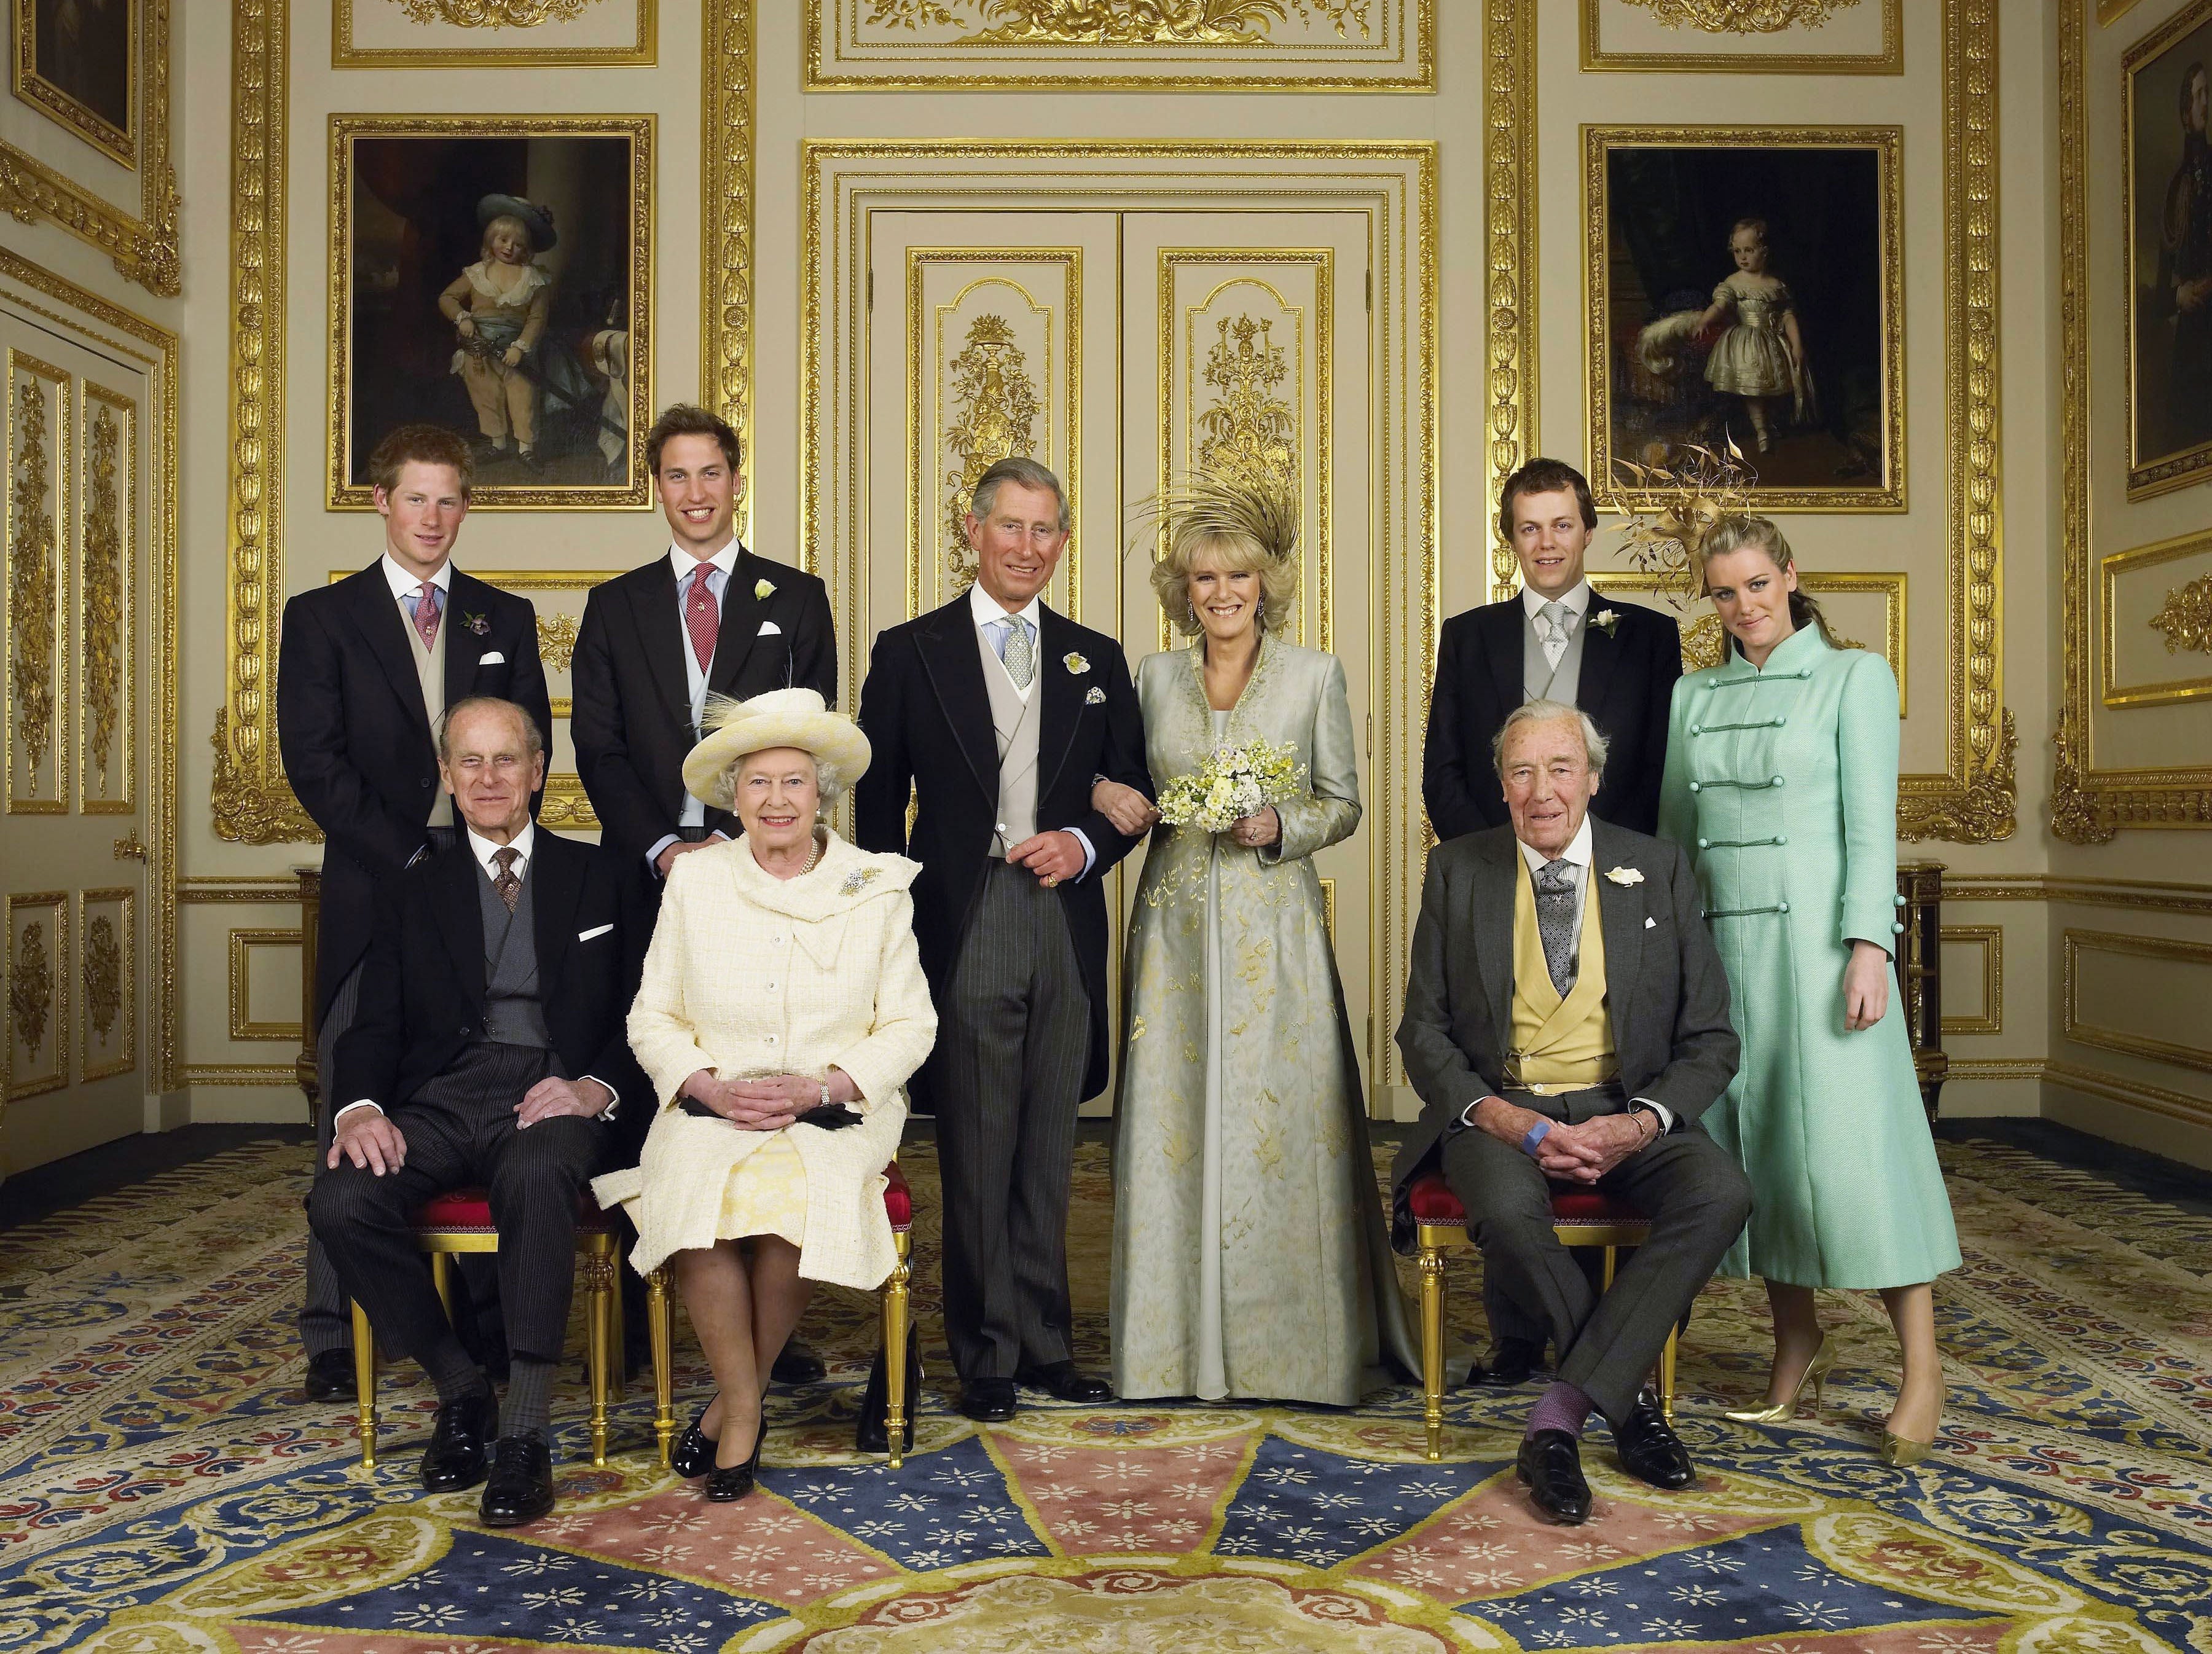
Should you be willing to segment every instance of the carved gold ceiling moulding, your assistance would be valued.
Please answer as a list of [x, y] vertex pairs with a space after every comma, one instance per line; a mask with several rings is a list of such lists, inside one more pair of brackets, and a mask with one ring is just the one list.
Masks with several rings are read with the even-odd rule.
[[[136, 544], [126, 542], [131, 591], [124, 608], [127, 623], [135, 623], [137, 603], [153, 605], [143, 636], [149, 666], [147, 728], [163, 736], [146, 742], [148, 787], [141, 829], [146, 841], [148, 935], [152, 968], [149, 1035], [154, 1056], [149, 1089], [171, 1091], [178, 1085], [179, 1042], [172, 1036], [180, 1025], [176, 945], [178, 669], [178, 531], [175, 471], [179, 433], [178, 339], [173, 333], [0, 247], [0, 293], [61, 331], [144, 372], [149, 396], [143, 427], [131, 424], [131, 457], [144, 480], [145, 504]], [[136, 444], [141, 429], [160, 444], [142, 455]], [[66, 309], [56, 309], [23, 295], [33, 292]], [[136, 674], [132, 666], [123, 676], [126, 686]], [[113, 394], [94, 389], [92, 395], [104, 399]]]
[[410, 25], [471, 30], [478, 38], [465, 45], [454, 44], [449, 34], [433, 46], [357, 45], [355, 15], [359, 0], [331, 0], [331, 64], [333, 68], [447, 68], [651, 66], [657, 63], [657, 0], [627, 0], [635, 19], [631, 40], [587, 45], [562, 45], [559, 25], [589, 20], [608, 0], [390, 0]]
[[1606, 0], [1581, 0], [1581, 67], [1587, 71], [1898, 75], [1903, 72], [1903, 0], [1619, 0], [1619, 3], [1644, 10], [1662, 27], [1753, 40], [1808, 33], [1833, 22], [1838, 15], [1863, 6], [1880, 9], [1882, 46], [1875, 52], [1780, 50], [1700, 51], [1688, 40], [1683, 50], [1607, 50], [1600, 42], [1601, 13]]
[[[212, 821], [218, 837], [245, 843], [316, 842], [322, 836], [292, 794], [277, 757], [273, 696], [276, 620], [284, 599], [280, 480], [284, 440], [285, 208], [289, 0], [234, 0], [228, 525], [225, 698], [215, 718]], [[751, 453], [751, 263], [753, 183], [753, 0], [717, 0], [703, 8], [702, 111], [703, 382], [708, 404], [732, 422]], [[550, 793], [544, 820], [592, 825], [580, 789]]]
[[463, 28], [529, 28], [551, 21], [574, 20], [602, 0], [396, 0], [400, 9], [412, 21], [422, 24], [444, 23]]
[[2063, 0], [2057, 9], [2060, 317], [2062, 364], [2060, 509], [2062, 697], [2056, 734], [2051, 825], [2056, 836], [2075, 844], [2107, 843], [2124, 827], [2212, 828], [2212, 765], [2100, 770], [2095, 765], [2092, 730], [2093, 707], [2098, 697], [2098, 653], [2093, 635], [2090, 409], [2088, 114], [2087, 75], [2087, 18], [2083, 0]]
[[180, 292], [177, 183], [170, 159], [169, 26], [170, 0], [146, 0], [136, 109], [142, 131], [137, 161], [140, 193], [137, 216], [4, 141], [0, 141], [0, 210], [27, 224], [49, 221], [109, 255], [121, 276], [161, 296], [173, 297]]

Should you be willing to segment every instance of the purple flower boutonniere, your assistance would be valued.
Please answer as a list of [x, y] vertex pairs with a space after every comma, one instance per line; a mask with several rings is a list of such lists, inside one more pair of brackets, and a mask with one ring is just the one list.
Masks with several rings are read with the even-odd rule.
[[464, 615], [463, 624], [467, 630], [478, 636], [488, 636], [491, 630], [487, 617], [481, 613]]

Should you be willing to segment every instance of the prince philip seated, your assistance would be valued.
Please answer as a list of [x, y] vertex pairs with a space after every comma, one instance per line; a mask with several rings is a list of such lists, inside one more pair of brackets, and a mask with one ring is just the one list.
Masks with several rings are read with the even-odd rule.
[[[1694, 876], [1677, 847], [1587, 816], [1603, 771], [1607, 744], [1589, 719], [1571, 705], [1538, 699], [1509, 714], [1492, 747], [1512, 824], [1453, 839], [1431, 852], [1398, 1043], [1424, 1110], [1394, 1165], [1398, 1225], [1410, 1228], [1406, 1192], [1417, 1175], [1440, 1165], [1494, 1280], [1549, 1333], [1559, 1353], [1557, 1378], [1532, 1409], [1517, 1465], [1539, 1512], [1557, 1523], [1580, 1523], [1591, 1511], [1578, 1440], [1593, 1411], [1607, 1420], [1625, 1471], [1662, 1489], [1689, 1486], [1696, 1473], [1644, 1381], [1667, 1341], [1749, 1216], [1753, 1196], [1741, 1170], [1698, 1125], [1698, 1116], [1725, 1090], [1738, 1061], [1723, 967], [1702, 921]], [[1650, 1219], [1649, 1236], [1601, 1294], [1555, 1235], [1550, 1202], [1553, 1185], [1592, 1188], [1622, 1199]]]
[[[309, 1199], [310, 1221], [348, 1293], [366, 1312], [381, 1342], [420, 1363], [436, 1386], [440, 1406], [419, 1475], [427, 1492], [451, 1492], [485, 1482], [481, 1519], [495, 1527], [529, 1522], [552, 1508], [548, 1392], [568, 1329], [580, 1192], [593, 1173], [632, 1162], [653, 1111], [650, 1088], [627, 1046], [626, 1016], [638, 986], [651, 926], [641, 879], [626, 861], [532, 824], [528, 803], [545, 775], [542, 735], [524, 709], [507, 701], [471, 697], [448, 710], [438, 745], [441, 775], [467, 830], [452, 849], [412, 867], [385, 888], [364, 968], [357, 1018], [335, 1049], [333, 1100], [341, 1099], [332, 1146]], [[495, 1409], [487, 1381], [449, 1326], [410, 1225], [416, 1207], [441, 1191], [473, 1183], [488, 1189], [512, 1363], [505, 1403]]]

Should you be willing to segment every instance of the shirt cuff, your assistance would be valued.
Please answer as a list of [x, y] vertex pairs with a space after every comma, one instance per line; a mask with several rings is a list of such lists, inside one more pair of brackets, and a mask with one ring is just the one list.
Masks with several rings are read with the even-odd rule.
[[615, 1117], [621, 1101], [618, 1091], [609, 1083], [595, 1074], [587, 1073], [580, 1079], [591, 1080], [603, 1086], [609, 1094], [609, 1101], [596, 1117], [601, 1120], [610, 1120]]
[[1085, 864], [1081, 873], [1077, 877], [1078, 880], [1089, 874], [1097, 860], [1095, 849], [1086, 835], [1079, 828], [1071, 827], [1065, 830], [1076, 838], [1083, 849], [1085, 856]]
[[1474, 1116], [1481, 1102], [1491, 1099], [1496, 1093], [1485, 1092], [1474, 1098], [1462, 1108], [1455, 1117], [1455, 1127], [1461, 1129], [1480, 1129]]
[[661, 854], [671, 845], [679, 842], [680, 835], [670, 832], [653, 843], [645, 854], [649, 869], [656, 877], [659, 876], [659, 860]]
[[1631, 1098], [1631, 1109], [1639, 1106], [1648, 1109], [1653, 1113], [1658, 1123], [1662, 1135], [1670, 1133], [1675, 1128], [1676, 1122], [1672, 1111], [1664, 1105], [1647, 1098], [1638, 1097]]
[[352, 1110], [364, 1106], [376, 1109], [380, 1114], [384, 1112], [380, 1105], [373, 1099], [361, 1098], [341, 1107], [332, 1116], [333, 1123]]

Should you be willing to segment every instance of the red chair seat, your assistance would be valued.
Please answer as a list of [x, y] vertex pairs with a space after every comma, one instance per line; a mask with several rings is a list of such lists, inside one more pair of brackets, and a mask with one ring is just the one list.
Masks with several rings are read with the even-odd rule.
[[[1550, 1194], [1554, 1224], [1605, 1225], [1648, 1222], [1647, 1217], [1619, 1198], [1599, 1190], [1553, 1184]], [[1431, 1171], [1416, 1177], [1407, 1191], [1408, 1207], [1416, 1222], [1437, 1225], [1464, 1225], [1468, 1214], [1441, 1171]]]
[[[479, 1186], [464, 1186], [444, 1191], [417, 1207], [411, 1225], [420, 1231], [494, 1231], [488, 1190]], [[587, 1192], [579, 1191], [578, 1221], [580, 1228], [592, 1231], [606, 1229], [611, 1222], [611, 1214], [603, 1211]]]
[[887, 1164], [884, 1171], [887, 1182], [884, 1195], [887, 1215], [894, 1233], [908, 1231], [912, 1224], [913, 1205], [910, 1189], [898, 1164], [895, 1160]]

